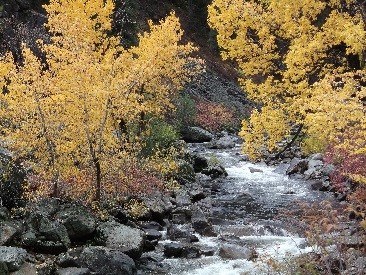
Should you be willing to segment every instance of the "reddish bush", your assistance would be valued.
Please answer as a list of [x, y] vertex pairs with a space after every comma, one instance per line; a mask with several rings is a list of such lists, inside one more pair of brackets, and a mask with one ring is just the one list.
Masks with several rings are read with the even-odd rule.
[[343, 148], [339, 148], [335, 146], [329, 146], [326, 152], [324, 157], [324, 161], [329, 164], [333, 164], [336, 168], [330, 176], [330, 178], [334, 186], [340, 191], [344, 191], [344, 185], [349, 179], [354, 180], [359, 177], [366, 177], [366, 154], [353, 154], [347, 150]]
[[[165, 186], [164, 181], [158, 174], [158, 172], [148, 169], [145, 165], [131, 161], [126, 161], [112, 168], [108, 174], [104, 176], [104, 184], [102, 187], [102, 200], [110, 202], [120, 202], [129, 197], [139, 197], [144, 195], [148, 195], [157, 190], [163, 190]], [[95, 189], [93, 179], [93, 171], [80, 170], [72, 176], [58, 181], [59, 197], [69, 199], [78, 200], [87, 204], [92, 203], [95, 197]], [[44, 173], [30, 174], [27, 179], [27, 184], [25, 190], [25, 195], [27, 199], [34, 200], [41, 198], [52, 196], [54, 184], [52, 180], [48, 179]]]
[[225, 106], [221, 104], [207, 101], [200, 100], [196, 102], [197, 115], [196, 116], [196, 123], [206, 129], [213, 131], [217, 131], [221, 130], [226, 127], [233, 125], [235, 122], [235, 118], [234, 113]]

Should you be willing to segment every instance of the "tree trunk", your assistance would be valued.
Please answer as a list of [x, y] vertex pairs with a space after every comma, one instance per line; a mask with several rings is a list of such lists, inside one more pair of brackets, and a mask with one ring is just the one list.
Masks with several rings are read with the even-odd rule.
[[102, 201], [101, 200], [101, 170], [100, 163], [98, 159], [94, 159], [94, 162], [96, 170], [96, 189], [95, 200], [98, 202]]

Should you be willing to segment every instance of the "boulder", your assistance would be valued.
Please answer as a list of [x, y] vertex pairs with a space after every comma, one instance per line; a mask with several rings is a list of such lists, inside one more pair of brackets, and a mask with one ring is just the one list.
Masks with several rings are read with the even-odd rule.
[[190, 219], [192, 215], [192, 214], [191, 210], [189, 206], [184, 206], [186, 207], [177, 207], [172, 213], [172, 219], [171, 219], [174, 224], [183, 224], [187, 223]]
[[94, 216], [85, 207], [81, 206], [70, 206], [70, 205], [63, 208], [62, 210], [58, 211], [55, 218], [60, 221], [66, 227], [68, 235], [71, 240], [76, 240], [88, 238], [92, 235], [96, 228], [96, 220]]
[[215, 165], [217, 166], [212, 166], [207, 168], [202, 171], [202, 173], [211, 177], [211, 179], [215, 179], [221, 177], [226, 177], [228, 175], [224, 167], [220, 165]]
[[219, 250], [219, 256], [224, 259], [228, 259], [232, 260], [241, 259], [252, 261], [253, 260], [257, 257], [257, 253], [252, 249], [250, 249], [246, 247], [240, 247], [232, 245], [223, 245]]
[[55, 275], [87, 275], [91, 274], [89, 269], [87, 268], [70, 267], [68, 268], [63, 268], [56, 271]]
[[161, 233], [158, 231], [154, 229], [144, 229], [145, 235], [147, 240], [151, 241], [156, 240], [160, 240], [162, 237], [162, 233]]
[[70, 241], [66, 227], [58, 221], [52, 221], [41, 213], [35, 213], [31, 214], [27, 221], [27, 230], [23, 233], [21, 237], [21, 241], [22, 245], [36, 252], [42, 253], [53, 254], [58, 254], [64, 251], [66, 251], [70, 244]]
[[10, 214], [9, 210], [5, 207], [0, 207], [0, 221], [8, 220], [10, 218]]
[[167, 235], [171, 240], [184, 239], [189, 239], [192, 234], [188, 228], [179, 228], [178, 226], [174, 225], [170, 225], [167, 229]]
[[293, 158], [295, 159], [292, 159], [289, 166], [286, 171], [286, 174], [289, 175], [295, 174], [298, 173], [302, 174], [303, 173], [308, 169], [308, 161], [305, 159]]
[[20, 230], [18, 225], [12, 222], [8, 221], [0, 221], [0, 245], [9, 245], [14, 238]]
[[0, 246], [0, 264], [4, 265], [5, 263], [9, 272], [13, 272], [19, 270], [25, 261], [27, 257], [27, 252], [26, 250], [21, 248], [13, 247]]
[[37, 275], [39, 274], [35, 265], [30, 263], [24, 263], [19, 270], [12, 273], [10, 274], [13, 275]]
[[213, 149], [227, 149], [234, 148], [237, 142], [238, 142], [238, 138], [233, 136], [227, 135], [229, 134], [224, 134], [224, 136], [218, 139], [211, 141], [209, 145], [208, 144], [208, 148]]
[[187, 142], [192, 143], [199, 143], [208, 142], [212, 140], [213, 139], [213, 135], [209, 132], [199, 127], [186, 127], [186, 128], [182, 130], [181, 135], [182, 133], [182, 139]]
[[169, 199], [161, 194], [154, 194], [144, 199], [144, 203], [147, 208], [149, 209], [150, 215], [150, 219], [158, 222], [162, 222], [162, 221], [172, 210], [173, 206]]
[[144, 246], [144, 250], [146, 251], [150, 251], [154, 250], [157, 245], [158, 245], [158, 241], [162, 238], [162, 234], [158, 231], [154, 229], [144, 229], [145, 234], [146, 238]]
[[183, 253], [184, 246], [182, 244], [178, 243], [169, 243], [164, 245], [164, 255], [169, 258], [177, 258], [182, 257]]
[[263, 170], [257, 168], [251, 167], [249, 167], [250, 174], [251, 173], [263, 173]]
[[192, 210], [192, 215], [191, 220], [192, 226], [195, 230], [197, 232], [205, 236], [216, 236], [216, 235], [211, 224], [208, 220], [203, 212], [200, 208], [196, 207], [196, 208]]
[[142, 227], [140, 228], [147, 229], [153, 229], [158, 231], [162, 231], [163, 230], [163, 226], [159, 224], [160, 223], [153, 221], [149, 221], [151, 222], [143, 222], [140, 226]]
[[192, 154], [192, 156], [191, 157], [194, 170], [195, 173], [199, 173], [200, 172], [204, 169], [208, 167], [208, 162], [207, 158], [198, 154]]
[[134, 228], [124, 225], [118, 223], [114, 221], [109, 221], [101, 224], [97, 229], [97, 244], [105, 246], [108, 248], [112, 248], [117, 249], [131, 257], [135, 259], [139, 258], [142, 252], [145, 240], [145, 235], [143, 231], [139, 229]]
[[164, 255], [169, 258], [188, 258], [186, 259], [198, 258], [202, 255], [200, 251], [197, 247], [190, 245], [185, 245], [178, 243], [169, 243], [164, 245]]
[[191, 198], [192, 203], [198, 202], [199, 201], [207, 197], [206, 196], [206, 195], [202, 187], [198, 187], [193, 189], [189, 192], [189, 194]]
[[136, 271], [136, 267], [134, 261], [128, 256], [118, 249], [112, 249], [104, 247], [96, 246], [92, 246], [84, 248], [84, 249], [78, 258], [77, 261], [79, 267], [86, 268], [90, 270], [92, 274], [105, 275], [133, 275]]

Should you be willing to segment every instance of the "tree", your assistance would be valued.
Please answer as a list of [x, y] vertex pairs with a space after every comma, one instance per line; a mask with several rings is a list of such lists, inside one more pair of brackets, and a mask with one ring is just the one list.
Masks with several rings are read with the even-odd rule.
[[[150, 24], [151, 30], [139, 36], [140, 44], [128, 50], [119, 45], [119, 38], [110, 35], [111, 27], [111, 17], [114, 7], [113, 0], [52, 0], [45, 7], [48, 14], [47, 27], [52, 36], [51, 43], [47, 44], [39, 41], [45, 60], [38, 57], [24, 44], [22, 64], [15, 64], [10, 54], [2, 58], [0, 65], [0, 84], [4, 91], [1, 97], [1, 107], [2, 128], [7, 146], [30, 163], [35, 172], [53, 183], [53, 191], [45, 190], [58, 196], [60, 182], [63, 186], [77, 178], [84, 177], [85, 182], [89, 177], [95, 184], [88, 187], [89, 196], [98, 201], [102, 198], [103, 182], [110, 178], [109, 172], [117, 173], [113, 180], [118, 180], [118, 172], [111, 166], [116, 166], [127, 155], [122, 150], [125, 142], [120, 123], [139, 120], [141, 113], [161, 116], [172, 108], [170, 96], [177, 92], [194, 71], [189, 69], [189, 56], [195, 48], [190, 44], [180, 45], [182, 34], [178, 20], [173, 13], [157, 25]], [[77, 189], [78, 185], [65, 187]]]
[[[224, 59], [231, 59], [237, 62], [241, 75], [240, 82], [253, 100], [259, 103], [260, 108], [253, 112], [249, 121], [244, 121], [241, 135], [245, 141], [244, 149], [252, 159], [258, 159], [266, 152], [278, 152], [278, 143], [285, 138], [291, 139], [291, 129], [296, 125], [306, 138], [303, 143], [303, 148], [310, 148], [309, 144], [315, 144], [314, 148], [323, 149], [330, 144], [347, 147], [347, 150], [356, 154], [361, 152], [365, 153], [366, 146], [365, 85], [365, 52], [366, 48], [365, 11], [362, 1], [352, 0], [334, 0], [330, 1], [320, 0], [301, 1], [279, 0], [244, 1], [230, 0], [215, 0], [209, 7], [209, 25], [218, 32], [217, 38]], [[352, 136], [352, 141], [347, 137]]]

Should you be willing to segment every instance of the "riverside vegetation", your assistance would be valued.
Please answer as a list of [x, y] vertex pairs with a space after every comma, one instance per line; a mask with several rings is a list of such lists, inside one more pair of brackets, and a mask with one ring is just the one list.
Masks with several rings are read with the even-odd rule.
[[[333, 192], [341, 203], [322, 203], [319, 212], [306, 205], [284, 216], [306, 233], [311, 245], [320, 249], [286, 262], [268, 261], [269, 273], [292, 274], [357, 274], [355, 262], [365, 259], [366, 201], [366, 68], [366, 8], [363, 0], [312, 0], [300, 2], [285, 0], [238, 0], [190, 1], [160, 1], [163, 6], [178, 9], [147, 23], [141, 34], [136, 34], [137, 18], [131, 18], [143, 3], [139, 1], [85, 0], [50, 0], [43, 6], [45, 14], [44, 34], [16, 46], [9, 40], [0, 59], [1, 190], [0, 237], [0, 274], [23, 272], [29, 274], [144, 274], [153, 260], [141, 257], [142, 253], [156, 248], [164, 225], [171, 237], [182, 234], [192, 242], [197, 238], [194, 234], [183, 232], [169, 223], [190, 221], [195, 232], [207, 236], [218, 235], [204, 210], [213, 204], [200, 205], [227, 173], [215, 155], [208, 159], [188, 151], [186, 142], [210, 142], [207, 149], [232, 149], [240, 140], [231, 134], [238, 132], [243, 141], [243, 154], [253, 162], [260, 161], [281, 166], [290, 177], [309, 181], [313, 189]], [[183, 247], [171, 245], [166, 247], [165, 256], [193, 258], [212, 253], [190, 245]], [[185, 35], [178, 17], [186, 8], [197, 12], [196, 24]], [[211, 100], [205, 81], [214, 83], [212, 90], [219, 92], [219, 85], [225, 87], [225, 100]], [[239, 78], [239, 84], [251, 101], [236, 93], [238, 86], [227, 83], [215, 74]], [[1, 30], [5, 38], [7, 24], [12, 17], [2, 20]], [[199, 186], [204, 175], [210, 179], [209, 188]], [[188, 197], [189, 207], [185, 212], [180, 204]], [[357, 236], [356, 241], [343, 241], [348, 235]], [[4, 3], [0, 11], [5, 13], [11, 4]], [[200, 33], [208, 33], [203, 43], [198, 37]], [[229, 62], [215, 61], [215, 53]], [[201, 48], [188, 41], [189, 37], [197, 41]], [[214, 61], [221, 68], [213, 74]], [[255, 252], [245, 259], [255, 261]], [[205, 43], [209, 44], [210, 54], [205, 53]], [[153, 272], [163, 272], [154, 265]], [[21, 1], [14, 1], [15, 5], [22, 6]], [[261, 173], [255, 169], [250, 173]]]

